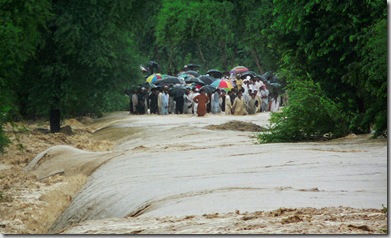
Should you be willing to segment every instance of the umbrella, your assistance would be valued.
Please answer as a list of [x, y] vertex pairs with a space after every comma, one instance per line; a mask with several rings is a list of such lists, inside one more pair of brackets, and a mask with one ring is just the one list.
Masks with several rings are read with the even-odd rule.
[[209, 85], [210, 84], [216, 80], [217, 79], [213, 77], [208, 75], [204, 75], [197, 77], [204, 82], [204, 83]]
[[232, 70], [231, 68], [230, 74], [239, 74], [249, 71], [249, 69], [243, 66], [238, 66], [234, 67]]
[[200, 66], [196, 64], [188, 64], [184, 66], [184, 69], [193, 70], [197, 69], [195, 68], [200, 68]]
[[192, 83], [204, 85], [207, 84], [202, 80], [198, 78], [194, 77], [190, 77], [187, 79], [185, 79], [185, 82], [189, 84], [190, 83]]
[[200, 88], [201, 91], [202, 89], [207, 93], [213, 93], [216, 89], [216, 87], [210, 85], [206, 85]]
[[216, 78], [221, 78], [223, 74], [222, 73], [222, 72], [216, 69], [211, 69], [207, 71], [207, 74]]
[[157, 85], [161, 85], [178, 84], [184, 84], [184, 81], [178, 78], [179, 77], [170, 76], [164, 79], [160, 80], [159, 80], [154, 84]]
[[151, 83], [156, 83], [157, 81], [162, 79], [162, 75], [160, 74], [153, 74], [149, 76], [148, 76], [146, 80], [146, 82]]
[[262, 75], [260, 75], [256, 74], [255, 77], [260, 79], [262, 82], [266, 82], [267, 81], [265, 77]]
[[149, 67], [150, 66], [154, 68], [159, 68], [159, 64], [158, 63], [154, 61], [150, 61], [149, 63]]
[[282, 94], [286, 91], [284, 90], [283, 89], [283, 85], [282, 85], [278, 83], [270, 83], [270, 82], [269, 80], [266, 84], [266, 88], [268, 89], [270, 94], [276, 92], [278, 94]]
[[148, 70], [142, 65], [139, 66], [142, 72], [147, 72]]
[[269, 80], [269, 77], [272, 76], [273, 73], [270, 71], [266, 72], [262, 75], [266, 80]]
[[171, 76], [172, 75], [165, 74], [161, 74], [162, 79], [166, 79], [166, 78]]
[[195, 76], [190, 74], [184, 73], [180, 73], [179, 75], [178, 73], [178, 78], [183, 78], [185, 81], [186, 82], [192, 78], [196, 77]]
[[169, 90], [169, 95], [175, 98], [176, 97], [180, 97], [184, 95], [186, 93], [187, 89], [185, 86], [181, 85], [177, 86], [175, 86]]
[[253, 71], [249, 71], [245, 72], [241, 74], [241, 78], [244, 79], [248, 77], [246, 76], [250, 76], [252, 78], [256, 77], [258, 75]]
[[184, 73], [192, 75], [195, 77], [201, 76], [200, 75], [197, 71], [191, 70], [187, 70], [189, 71], [185, 71]]
[[227, 90], [229, 90], [233, 88], [234, 86], [231, 84], [232, 83], [223, 79], [219, 79], [215, 81], [209, 86], [213, 86], [217, 88], [221, 88]]

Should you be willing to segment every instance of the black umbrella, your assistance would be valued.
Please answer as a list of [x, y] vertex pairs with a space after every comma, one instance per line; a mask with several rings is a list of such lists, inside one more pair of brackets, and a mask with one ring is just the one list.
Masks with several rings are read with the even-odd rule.
[[256, 74], [255, 77], [260, 79], [262, 82], [266, 82], [267, 81], [265, 77], [262, 75], [260, 75]]
[[156, 87], [157, 85], [161, 85], [178, 84], [182, 84], [185, 82], [177, 77], [171, 76], [170, 76], [166, 78], [161, 80], [156, 81], [155, 83]]
[[204, 83], [209, 85], [210, 84], [214, 82], [216, 79], [217, 81], [217, 79], [211, 76], [205, 75], [200, 75], [202, 76], [197, 77], [204, 82]]
[[280, 94], [282, 94], [286, 91], [282, 88], [284, 88], [284, 86], [278, 83], [271, 83], [269, 80], [266, 84], [267, 89], [268, 89], [270, 94], [275, 93]]
[[187, 89], [185, 86], [179, 85], [180, 86], [175, 86], [169, 90], [169, 95], [175, 98], [177, 97], [181, 97], [182, 96], [186, 93]]
[[249, 71], [245, 72], [241, 74], [241, 78], [244, 79], [248, 77], [246, 76], [250, 76], [252, 78], [256, 77], [258, 75], [253, 71]]
[[206, 85], [200, 88], [201, 91], [202, 89], [207, 93], [213, 93], [216, 89], [216, 87], [210, 85]]
[[200, 68], [200, 66], [196, 64], [188, 64], [184, 66], [184, 69], [190, 70], [194, 70], [198, 68]]
[[276, 82], [278, 80], [277, 77], [274, 72], [270, 71], [267, 72], [262, 75], [267, 81], [273, 82]]
[[197, 71], [191, 70], [185, 71], [186, 74], [188, 74], [192, 75], [196, 77], [200, 76], [200, 75]]
[[201, 85], [205, 85], [205, 82], [198, 78], [192, 77], [188, 77], [190, 78], [186, 78], [185, 81], [185, 82], [189, 84], [193, 83]]
[[221, 78], [223, 74], [222, 73], [222, 72], [216, 69], [211, 69], [207, 71], [207, 75], [208, 74], [213, 77], [217, 78]]

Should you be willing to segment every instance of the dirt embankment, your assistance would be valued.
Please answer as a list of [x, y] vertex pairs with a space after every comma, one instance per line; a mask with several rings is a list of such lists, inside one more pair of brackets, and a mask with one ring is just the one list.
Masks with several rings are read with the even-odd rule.
[[262, 132], [267, 130], [267, 129], [255, 124], [251, 122], [246, 122], [234, 120], [226, 123], [224, 123], [220, 125], [210, 125], [205, 127], [206, 129], [213, 130], [232, 130], [241, 131], [258, 132]]
[[169, 217], [143, 217], [116, 219], [117, 218], [93, 221], [89, 221], [76, 225], [65, 230], [62, 234], [383, 234], [387, 232], [386, 217], [387, 215], [379, 209], [358, 209], [343, 207], [331, 207], [322, 209], [308, 208], [298, 208], [292, 209], [286, 208], [282, 208], [272, 211], [246, 212], [243, 213], [238, 210], [228, 213], [221, 214], [215, 213], [191, 216]]
[[78, 119], [70, 119], [63, 122], [61, 133], [49, 133], [49, 122], [20, 122], [6, 125], [5, 130], [11, 141], [11, 143], [4, 154], [0, 156], [0, 215], [1, 219], [0, 224], [0, 234], [41, 234], [47, 232], [47, 229], [61, 212], [67, 207], [72, 200], [72, 198], [85, 182], [88, 175], [81, 173], [74, 173], [64, 177], [64, 171], [59, 171], [51, 174], [51, 176], [41, 177], [37, 174], [27, 173], [24, 170], [29, 162], [33, 160], [36, 156], [51, 147], [58, 145], [69, 145], [82, 150], [101, 152], [112, 150], [114, 143], [109, 141], [97, 140], [91, 139], [92, 133], [97, 130], [99, 125], [95, 124], [91, 118], [82, 118]]

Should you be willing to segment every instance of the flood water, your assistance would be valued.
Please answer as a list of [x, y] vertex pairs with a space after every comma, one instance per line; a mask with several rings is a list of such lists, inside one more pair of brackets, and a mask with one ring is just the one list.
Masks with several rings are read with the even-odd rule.
[[143, 216], [167, 216], [196, 215], [215, 212], [250, 211], [261, 211], [277, 209], [281, 207], [312, 207], [316, 208], [344, 206], [358, 208], [381, 208], [383, 204], [387, 204], [387, 139], [371, 140], [368, 135], [352, 136], [346, 138], [322, 142], [298, 143], [258, 144], [252, 132], [207, 130], [204, 126], [221, 124], [233, 120], [241, 120], [264, 126], [268, 124], [269, 114], [263, 113], [252, 116], [240, 116], [208, 115], [203, 118], [186, 115], [172, 115], [164, 116], [150, 115], [134, 116], [124, 114], [116, 115], [121, 118], [94, 133], [95, 138], [113, 140], [117, 142], [114, 152], [120, 155], [104, 164], [92, 174], [84, 187], [52, 227], [51, 232], [56, 232], [72, 224], [83, 221], [116, 217]]

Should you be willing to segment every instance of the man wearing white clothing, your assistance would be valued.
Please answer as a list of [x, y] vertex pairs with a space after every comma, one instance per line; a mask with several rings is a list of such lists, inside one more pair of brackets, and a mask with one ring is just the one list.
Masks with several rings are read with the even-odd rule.
[[195, 87], [192, 99], [193, 101], [193, 111], [194, 115], [197, 115], [198, 103], [194, 102], [193, 98], [194, 100], [194, 96], [195, 97], [199, 95], [200, 95], [199, 90], [196, 88]]
[[269, 90], [267, 90], [265, 85], [264, 84], [261, 88], [261, 93], [260, 91], [262, 101], [261, 112], [268, 111], [268, 105], [269, 101], [268, 98], [269, 94]]
[[166, 115], [168, 114], [169, 98], [168, 89], [166, 86], [163, 91], [164, 91], [161, 96], [161, 105], [160, 109], [161, 111], [161, 115]]

